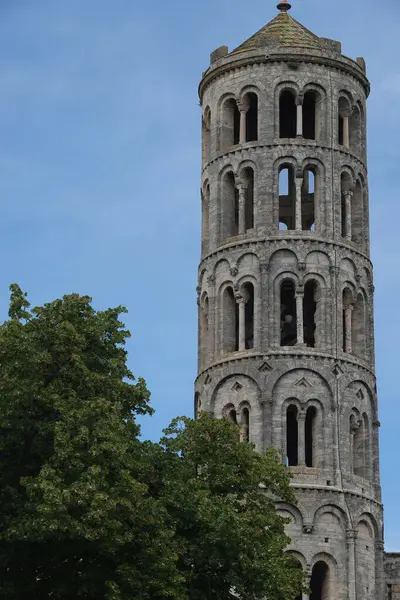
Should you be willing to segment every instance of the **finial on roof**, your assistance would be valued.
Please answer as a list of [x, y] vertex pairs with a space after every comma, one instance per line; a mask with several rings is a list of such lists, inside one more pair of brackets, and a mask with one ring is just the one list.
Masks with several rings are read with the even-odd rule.
[[287, 1], [289, 0], [281, 0], [281, 1], [277, 6], [278, 10], [279, 10], [282, 12], [286, 12], [290, 10], [291, 8], [291, 4]]

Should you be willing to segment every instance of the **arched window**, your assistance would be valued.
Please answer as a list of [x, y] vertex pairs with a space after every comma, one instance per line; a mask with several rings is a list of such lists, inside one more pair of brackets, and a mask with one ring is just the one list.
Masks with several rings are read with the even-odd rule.
[[357, 296], [352, 315], [352, 350], [355, 355], [361, 358], [365, 358], [366, 338], [366, 326], [365, 303], [363, 295], [360, 292]]
[[350, 147], [352, 151], [358, 154], [361, 154], [361, 132], [362, 126], [360, 110], [358, 104], [352, 108], [352, 113], [349, 122], [349, 137]]
[[309, 407], [306, 414], [305, 427], [305, 459], [307, 467], [315, 467], [316, 441], [316, 421], [317, 413], [315, 407]]
[[245, 97], [245, 100], [249, 107], [246, 114], [246, 142], [257, 141], [258, 139], [258, 95], [252, 92], [248, 92]]
[[365, 449], [364, 445], [365, 439], [364, 423], [362, 418], [356, 420], [352, 414], [353, 419], [351, 419], [351, 427], [353, 427], [353, 470], [354, 474], [363, 477], [365, 470]]
[[222, 107], [221, 145], [221, 150], [225, 151], [234, 145], [239, 144], [240, 122], [240, 114], [237, 105], [236, 100], [232, 98], [225, 101]]
[[348, 148], [350, 145], [350, 129], [349, 120], [352, 112], [350, 103], [347, 97], [341, 96], [339, 100], [338, 107], [338, 143]]
[[237, 417], [236, 410], [233, 408], [232, 408], [228, 411], [227, 416], [228, 420], [237, 425]]
[[342, 302], [342, 313], [343, 317], [342, 326], [343, 335], [342, 340], [342, 344], [343, 352], [350, 353], [352, 352], [352, 322], [353, 300], [352, 292], [349, 288], [343, 289]]
[[308, 167], [304, 172], [302, 188], [301, 202], [302, 218], [302, 230], [309, 231], [315, 231], [315, 221], [316, 183], [316, 179], [314, 169]]
[[281, 93], [279, 103], [280, 134], [280, 138], [296, 138], [297, 112], [295, 96], [293, 92], [288, 90], [286, 90]]
[[207, 106], [204, 112], [202, 124], [202, 153], [203, 167], [210, 159], [210, 153], [211, 147], [210, 149], [211, 137], [211, 109]]
[[194, 404], [194, 416], [196, 420], [198, 418], [201, 407], [200, 393], [198, 392], [195, 393]]
[[223, 211], [222, 218], [223, 228], [222, 234], [223, 239], [228, 237], [238, 235], [239, 206], [238, 203], [238, 191], [235, 185], [235, 178], [233, 172], [229, 172], [224, 175], [222, 183], [222, 201]]
[[309, 347], [315, 348], [316, 315], [317, 305], [317, 297], [318, 287], [316, 281], [308, 281], [305, 286], [304, 291], [303, 313], [304, 343]]
[[226, 353], [237, 351], [239, 346], [238, 317], [238, 307], [232, 287], [228, 286], [224, 291], [223, 296], [223, 351]]
[[210, 185], [207, 183], [202, 193], [202, 254], [208, 253], [209, 248], [209, 215], [210, 193]]
[[357, 180], [354, 190], [352, 201], [352, 214], [351, 218], [352, 222], [352, 228], [351, 237], [352, 241], [356, 243], [362, 241], [362, 234], [364, 233], [363, 220], [363, 190], [361, 184], [359, 180]]
[[252, 283], [246, 282], [242, 288], [244, 297], [246, 302], [245, 303], [245, 349], [252, 349], [254, 346], [254, 287]]
[[304, 96], [302, 109], [303, 113], [303, 138], [308, 139], [314, 140], [318, 139], [317, 133], [319, 133], [317, 125], [318, 125], [317, 117], [319, 117], [319, 95], [316, 91], [312, 90], [306, 92]]
[[310, 600], [330, 600], [330, 573], [328, 565], [323, 561], [318, 561], [314, 566], [312, 572], [311, 580], [310, 584], [311, 590]]
[[286, 415], [286, 446], [287, 466], [297, 466], [298, 464], [298, 411], [296, 406], [290, 405], [287, 410]]
[[296, 192], [294, 170], [292, 165], [281, 165], [279, 173], [279, 230], [295, 230], [295, 218]]
[[207, 360], [209, 347], [209, 303], [208, 298], [206, 295], [202, 300], [200, 308], [200, 325], [199, 329], [200, 343], [200, 350], [201, 362], [203, 366]]
[[281, 285], [280, 301], [281, 303], [281, 346], [292, 346], [296, 344], [297, 340], [297, 319], [296, 310], [295, 287], [294, 281], [285, 279]]
[[249, 409], [246, 407], [242, 409], [241, 418], [241, 424], [240, 437], [241, 441], [244, 441], [249, 442], [250, 440], [250, 424]]
[[353, 195], [352, 191], [353, 185], [352, 180], [349, 174], [346, 172], [341, 174], [341, 233], [342, 237], [351, 240], [352, 238], [352, 223], [353, 219], [352, 200]]
[[254, 170], [250, 167], [246, 167], [242, 173], [242, 177], [244, 182], [246, 186], [245, 203], [245, 231], [252, 229], [254, 226]]

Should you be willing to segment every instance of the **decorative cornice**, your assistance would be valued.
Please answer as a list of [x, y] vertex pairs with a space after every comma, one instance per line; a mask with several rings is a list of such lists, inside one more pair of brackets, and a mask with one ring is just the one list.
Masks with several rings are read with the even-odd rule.
[[[364, 169], [364, 175], [367, 176], [367, 169], [366, 164], [359, 155], [353, 152], [350, 148], [346, 148], [340, 145], [330, 146], [321, 140], [311, 140], [301, 137], [291, 138], [287, 139], [274, 137], [271, 141], [265, 142], [258, 141], [250, 142], [246, 142], [242, 144], [237, 144], [224, 151], [216, 152], [213, 158], [203, 166], [202, 173], [204, 174], [208, 167], [219, 161], [225, 157], [230, 161], [231, 155], [242, 154], [247, 155], [253, 151], [271, 150], [277, 148], [284, 147], [292, 152], [297, 148], [302, 148], [306, 147], [308, 150], [315, 148], [319, 150], [346, 156], [354, 159], [361, 168]], [[314, 156], [311, 155], [307, 158], [315, 158], [321, 160], [321, 156]]]
[[210, 67], [204, 74], [198, 88], [199, 97], [201, 102], [205, 90], [213, 81], [223, 74], [228, 72], [237, 70], [243, 67], [253, 66], [257, 64], [263, 64], [284, 62], [295, 64], [309, 63], [324, 66], [344, 73], [355, 78], [363, 87], [367, 98], [370, 92], [370, 83], [357, 64], [349, 58], [341, 56], [340, 58], [334, 59], [323, 55], [322, 53], [318, 56], [312, 53], [308, 54], [303, 51], [302, 53], [272, 53], [270, 54], [249, 52], [244, 56], [228, 55], [219, 65]]

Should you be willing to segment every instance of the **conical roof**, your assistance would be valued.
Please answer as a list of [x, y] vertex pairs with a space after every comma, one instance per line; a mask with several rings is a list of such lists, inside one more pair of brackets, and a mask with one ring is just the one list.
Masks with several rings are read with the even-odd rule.
[[320, 47], [320, 39], [291, 16], [288, 12], [289, 5], [284, 3], [280, 5], [285, 7], [278, 15], [261, 29], [232, 52], [233, 53], [244, 51], [255, 50], [274, 45], [286, 47], [297, 47], [318, 50]]

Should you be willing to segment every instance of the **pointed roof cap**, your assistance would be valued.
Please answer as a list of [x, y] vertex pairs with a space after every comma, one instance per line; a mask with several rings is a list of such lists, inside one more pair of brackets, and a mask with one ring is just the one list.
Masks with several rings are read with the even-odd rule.
[[314, 34], [293, 18], [289, 13], [291, 6], [287, 0], [282, 0], [277, 7], [280, 11], [278, 15], [261, 29], [237, 48], [230, 53], [254, 50], [273, 45], [288, 47], [296, 47], [314, 49], [318, 50], [321, 46], [319, 37]]

